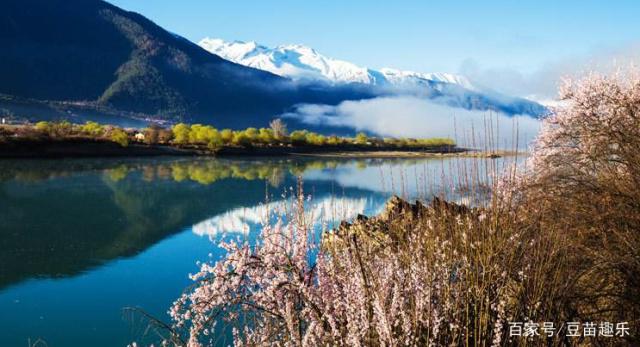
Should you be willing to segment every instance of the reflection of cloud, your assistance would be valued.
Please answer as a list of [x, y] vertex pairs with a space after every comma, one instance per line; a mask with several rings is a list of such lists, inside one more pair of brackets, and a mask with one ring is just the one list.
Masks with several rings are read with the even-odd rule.
[[[440, 190], [442, 185], [440, 179], [442, 172], [451, 170], [450, 163], [451, 159], [443, 160], [421, 160], [413, 162], [406, 160], [395, 162], [385, 162], [379, 165], [368, 164], [364, 167], [358, 167], [356, 162], [340, 166], [334, 170], [309, 170], [302, 178], [307, 181], [328, 181], [335, 182], [341, 187], [355, 188], [378, 193], [402, 195], [403, 191], [410, 197], [416, 197], [420, 195], [431, 195], [423, 190]], [[452, 159], [457, 161], [464, 160], [476, 160], [474, 159]]]
[[483, 134], [486, 127], [484, 123], [490, 119], [494, 133], [502, 137], [496, 138], [494, 145], [503, 147], [504, 142], [511, 143], [513, 138], [513, 127], [517, 124], [520, 135], [520, 147], [524, 147], [528, 141], [532, 139], [539, 129], [539, 121], [527, 116], [510, 116], [482, 111], [473, 111], [457, 108], [452, 108], [442, 104], [411, 96], [400, 97], [382, 97], [370, 100], [346, 101], [336, 106], [322, 105], [304, 105], [298, 106], [297, 110], [284, 116], [298, 119], [307, 124], [351, 127], [357, 130], [369, 131], [384, 136], [425, 138], [426, 137], [452, 137], [464, 145], [465, 137], [469, 136], [473, 126], [477, 134]]
[[489, 184], [494, 173], [500, 176], [513, 165], [523, 161], [523, 157], [506, 157], [497, 159], [477, 158], [458, 158], [407, 160], [402, 160], [395, 162], [385, 161], [381, 163], [369, 163], [361, 169], [354, 162], [340, 166], [333, 170], [308, 170], [303, 177], [304, 181], [326, 181], [335, 182], [340, 188], [353, 188], [380, 193], [384, 196], [395, 194], [410, 199], [429, 199], [433, 196], [439, 196], [444, 193], [451, 199], [456, 199], [476, 193], [470, 182]]
[[574, 77], [593, 71], [604, 73], [610, 73], [619, 67], [623, 68], [640, 62], [640, 42], [633, 42], [629, 44], [612, 47], [601, 47], [586, 54], [570, 57], [549, 62], [534, 72], [526, 74], [512, 68], [485, 68], [480, 66], [472, 60], [465, 61], [460, 68], [460, 73], [466, 76], [474, 83], [488, 87], [503, 93], [525, 97], [542, 102], [546, 104], [557, 97], [557, 89], [561, 78], [565, 76]]
[[[401, 193], [400, 180], [401, 176], [406, 178], [406, 182], [415, 182], [417, 171], [419, 176], [425, 174], [429, 176], [435, 175], [442, 167], [442, 162], [438, 160], [424, 160], [413, 163], [406, 160], [397, 162], [386, 162], [382, 165], [367, 164], [365, 167], [358, 167], [357, 163], [351, 163], [340, 166], [334, 170], [310, 170], [304, 174], [303, 179], [307, 181], [326, 181], [335, 182], [341, 187], [354, 188], [381, 193]], [[416, 195], [415, 183], [410, 185], [408, 189], [410, 195]]]
[[[252, 231], [252, 227], [256, 227], [267, 221], [268, 213], [276, 213], [283, 210], [284, 206], [291, 200], [282, 200], [247, 208], [238, 208], [230, 210], [224, 213], [201, 222], [192, 227], [193, 233], [200, 236], [208, 236], [211, 238], [222, 235], [226, 233], [248, 233]], [[319, 200], [313, 200], [306, 204], [305, 214], [307, 219], [314, 225], [318, 225], [321, 223], [331, 223], [343, 220], [348, 220], [355, 217], [359, 214], [363, 214], [368, 205], [367, 198], [351, 198], [327, 197]]]

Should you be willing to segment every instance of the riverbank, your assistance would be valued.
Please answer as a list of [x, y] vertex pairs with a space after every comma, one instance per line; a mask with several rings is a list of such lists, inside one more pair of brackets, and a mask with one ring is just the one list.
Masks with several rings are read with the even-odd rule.
[[127, 146], [123, 146], [111, 141], [85, 138], [70, 138], [66, 139], [16, 139], [0, 142], [0, 158], [39, 158], [114, 157], [161, 156], [216, 156], [220, 157], [243, 156], [305, 156], [335, 158], [417, 158], [463, 156], [483, 157], [503, 155], [494, 153], [490, 154], [452, 146], [432, 146], [414, 147], [346, 145], [333, 146], [329, 145], [317, 146], [304, 145], [300, 146], [291, 145], [271, 146], [224, 146], [214, 149], [203, 146], [188, 145], [182, 146], [163, 144], [152, 145], [143, 143], [131, 143]]
[[158, 156], [169, 155], [173, 156], [190, 155], [198, 155], [191, 150], [184, 150], [170, 146], [159, 146], [140, 144], [131, 144], [125, 147], [114, 142], [108, 141], [88, 139], [65, 139], [63, 140], [40, 141], [38, 140], [18, 140], [14, 141], [0, 142], [0, 158], [27, 159], [68, 158], [105, 157], [126, 157], [149, 156]]
[[344, 151], [321, 153], [294, 153], [294, 155], [322, 158], [360, 158], [364, 159], [409, 158], [423, 159], [428, 158], [450, 158], [454, 157], [477, 158], [489, 158], [493, 159], [507, 156], [526, 155], [526, 152], [506, 151], [501, 150], [493, 151], [483, 151], [471, 149], [457, 148], [455, 151], [442, 152], [426, 150], [421, 151], [415, 150], [400, 150], [394, 149], [386, 150], [356, 151], [350, 152]]
[[90, 122], [83, 124], [73, 124], [69, 122], [50, 122], [42, 121], [35, 124], [9, 125], [0, 125], [0, 158], [37, 158], [157, 156], [165, 155], [178, 156], [274, 156], [313, 155], [334, 157], [385, 158], [425, 157], [442, 154], [456, 154], [470, 151], [456, 146], [455, 141], [449, 138], [389, 138], [371, 137], [364, 133], [358, 133], [353, 137], [329, 136], [304, 130], [298, 130], [288, 133], [286, 126], [281, 120], [277, 119], [270, 123], [270, 128], [248, 128], [244, 130], [217, 129], [209, 125], [196, 124], [192, 125], [181, 123], [166, 129], [156, 125], [144, 129], [126, 128]]

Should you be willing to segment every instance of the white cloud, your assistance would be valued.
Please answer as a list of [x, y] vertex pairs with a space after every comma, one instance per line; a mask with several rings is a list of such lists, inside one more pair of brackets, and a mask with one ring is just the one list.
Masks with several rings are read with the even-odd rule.
[[578, 55], [548, 62], [538, 69], [530, 73], [523, 73], [515, 69], [507, 68], [484, 68], [472, 60], [467, 60], [460, 68], [459, 72], [467, 77], [474, 83], [488, 87], [502, 93], [524, 97], [545, 103], [556, 98], [558, 86], [562, 76], [576, 77], [591, 72], [610, 73], [618, 68], [623, 68], [640, 63], [640, 42], [633, 42], [628, 44], [612, 47], [599, 47], [586, 54]]
[[432, 137], [451, 137], [464, 146], [472, 146], [472, 133], [476, 136], [475, 146], [479, 147], [484, 146], [485, 131], [493, 129], [493, 145], [504, 148], [512, 146], [515, 137], [513, 129], [517, 127], [519, 134], [519, 148], [523, 148], [538, 133], [539, 121], [529, 116], [509, 116], [486, 111], [471, 111], [464, 109], [451, 107], [420, 98], [409, 96], [398, 97], [382, 97], [368, 100], [346, 101], [336, 106], [307, 104], [298, 106], [294, 112], [288, 113], [282, 117], [294, 118], [305, 123], [315, 125], [344, 126], [360, 131], [367, 131], [382, 136], [423, 138]]

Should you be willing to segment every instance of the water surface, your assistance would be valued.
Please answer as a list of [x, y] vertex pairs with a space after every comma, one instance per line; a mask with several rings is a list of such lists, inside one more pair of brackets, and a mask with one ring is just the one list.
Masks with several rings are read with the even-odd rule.
[[358, 213], [371, 214], [378, 213], [393, 192], [409, 198], [427, 198], [447, 185], [456, 186], [465, 185], [458, 170], [481, 171], [488, 161], [475, 159], [416, 160], [394, 159], [377, 160], [259, 159], [233, 159], [153, 158], [149, 159], [101, 159], [0, 161], [0, 328], [0, 339], [2, 346], [26, 346], [29, 340], [43, 339], [50, 346], [123, 346], [134, 340], [140, 341], [146, 326], [136, 315], [126, 314], [125, 307], [140, 307], [156, 317], [167, 319], [166, 310], [190, 282], [187, 275], [197, 270], [196, 262], [223, 255], [215, 245], [223, 237], [256, 237], [266, 209], [284, 199], [297, 184], [297, 177], [302, 177], [305, 192], [313, 196], [308, 208], [320, 222], [354, 218]]

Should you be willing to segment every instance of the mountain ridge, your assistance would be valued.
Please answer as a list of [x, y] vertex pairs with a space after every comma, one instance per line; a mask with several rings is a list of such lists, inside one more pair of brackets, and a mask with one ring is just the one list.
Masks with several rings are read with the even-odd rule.
[[30, 99], [65, 102], [77, 102], [121, 111], [146, 114], [155, 118], [179, 121], [214, 123], [220, 126], [239, 127], [266, 125], [271, 117], [298, 103], [337, 103], [350, 98], [357, 99], [375, 97], [370, 91], [354, 88], [331, 89], [294, 84], [288, 79], [270, 73], [231, 62], [206, 51], [197, 45], [164, 29], [142, 15], [124, 10], [101, 0], [6, 0], [0, 15], [0, 74], [0, 94], [9, 95], [23, 100]]
[[197, 43], [208, 51], [221, 57], [242, 65], [266, 71], [304, 83], [326, 83], [332, 85], [366, 85], [379, 92], [400, 95], [410, 94], [435, 101], [453, 107], [480, 110], [493, 110], [511, 115], [518, 114], [525, 114], [536, 117], [546, 113], [546, 108], [538, 103], [525, 99], [501, 94], [495, 91], [475, 84], [462, 75], [442, 72], [432, 73], [425, 73], [388, 68], [374, 69], [360, 66], [351, 62], [325, 56], [313, 48], [297, 44], [278, 45], [272, 48], [254, 42], [234, 41], [229, 42], [216, 38], [204, 38]]
[[223, 58], [245, 66], [252, 67], [297, 80], [303, 80], [307, 78], [322, 79], [336, 83], [362, 83], [381, 86], [388, 85], [404, 86], [419, 85], [417, 80], [456, 84], [470, 90], [478, 90], [465, 76], [445, 72], [427, 73], [396, 69], [388, 67], [377, 69], [359, 66], [350, 62], [326, 56], [311, 47], [298, 44], [279, 45], [271, 48], [253, 41], [234, 41], [228, 42], [218, 38], [211, 38], [207, 37], [199, 41], [199, 45], [208, 51]]

